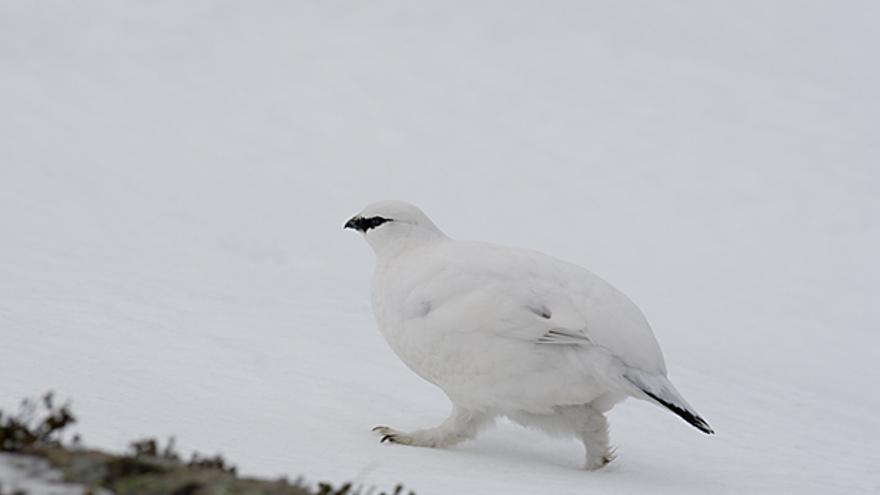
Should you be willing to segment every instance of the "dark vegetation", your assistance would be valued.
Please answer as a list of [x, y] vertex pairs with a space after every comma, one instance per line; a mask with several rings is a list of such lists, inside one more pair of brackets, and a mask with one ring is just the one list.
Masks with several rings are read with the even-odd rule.
[[[97, 493], [103, 490], [108, 490], [118, 495], [390, 495], [371, 487], [354, 486], [350, 483], [339, 485], [320, 483], [316, 486], [306, 485], [301, 479], [292, 483], [284, 479], [274, 481], [239, 477], [236, 468], [220, 455], [207, 456], [194, 452], [187, 461], [176, 451], [173, 437], [163, 446], [154, 437], [131, 442], [129, 452], [119, 455], [83, 448], [79, 436], [72, 436], [68, 442], [64, 438], [65, 430], [77, 421], [68, 403], [58, 405], [50, 392], [38, 400], [23, 400], [18, 413], [10, 415], [0, 411], [0, 452], [40, 457], [47, 460], [51, 466], [61, 472], [65, 481], [85, 486], [88, 493]], [[394, 495], [415, 495], [399, 485], [389, 494]], [[20, 491], [5, 492], [0, 486], [0, 495], [28, 495]]]
[[[71, 412], [68, 402], [57, 407], [52, 393], [47, 393], [38, 401], [24, 399], [21, 403], [20, 411], [15, 415], [7, 415], [0, 411], [0, 452], [18, 452], [37, 446], [51, 447], [61, 445], [61, 434], [65, 428], [75, 423], [76, 419]], [[40, 415], [40, 405], [44, 411]]]

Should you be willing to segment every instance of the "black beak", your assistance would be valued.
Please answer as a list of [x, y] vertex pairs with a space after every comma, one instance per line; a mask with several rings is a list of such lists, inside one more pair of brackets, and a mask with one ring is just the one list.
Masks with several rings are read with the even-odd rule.
[[363, 221], [363, 217], [355, 216], [348, 220], [345, 224], [343, 228], [348, 229], [361, 230], [361, 225]]

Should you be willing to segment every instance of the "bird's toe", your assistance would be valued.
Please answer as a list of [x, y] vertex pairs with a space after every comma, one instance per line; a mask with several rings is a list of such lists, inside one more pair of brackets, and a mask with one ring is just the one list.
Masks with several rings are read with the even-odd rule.
[[615, 457], [613, 453], [609, 453], [603, 456], [591, 459], [588, 459], [585, 469], [590, 471], [597, 470], [602, 468], [614, 460]]
[[401, 433], [387, 426], [376, 426], [371, 430], [381, 436], [380, 439], [380, 443], [386, 443], [384, 442], [395, 443], [399, 443]]

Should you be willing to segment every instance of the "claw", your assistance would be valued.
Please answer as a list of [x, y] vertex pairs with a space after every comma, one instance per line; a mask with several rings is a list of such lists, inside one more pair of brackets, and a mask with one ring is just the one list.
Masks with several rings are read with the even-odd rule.
[[380, 443], [390, 442], [388, 443], [399, 443], [399, 437], [400, 433], [393, 429], [389, 427], [385, 426], [376, 426], [371, 430], [381, 435]]

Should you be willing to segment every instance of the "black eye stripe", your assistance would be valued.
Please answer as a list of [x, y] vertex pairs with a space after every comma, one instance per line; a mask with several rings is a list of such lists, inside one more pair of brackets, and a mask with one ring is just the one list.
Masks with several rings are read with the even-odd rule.
[[367, 218], [361, 218], [357, 220], [357, 229], [366, 232], [371, 229], [379, 226], [386, 222], [393, 221], [390, 219], [378, 216]]

